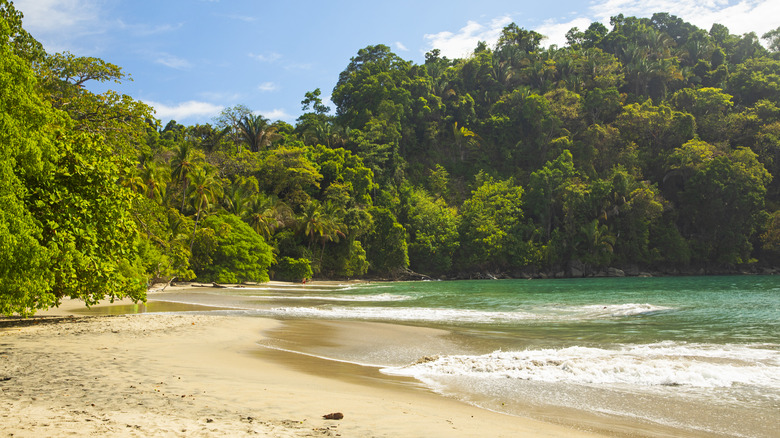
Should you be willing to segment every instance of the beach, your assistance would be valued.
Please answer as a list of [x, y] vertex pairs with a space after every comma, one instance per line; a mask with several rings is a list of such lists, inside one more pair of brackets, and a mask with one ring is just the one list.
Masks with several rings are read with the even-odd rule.
[[[279, 360], [279, 351], [258, 346], [265, 333], [279, 328], [281, 323], [273, 319], [197, 313], [153, 313], [109, 316], [79, 315], [83, 303], [67, 301], [58, 308], [29, 319], [2, 318], [0, 326], [0, 435], [19, 437], [72, 436], [263, 436], [286, 437], [313, 436], [376, 437], [528, 436], [547, 437], [599, 436], [586, 430], [493, 412], [433, 393], [408, 378], [377, 377], [370, 372], [350, 374], [350, 366], [333, 361], [333, 370], [316, 358], [300, 355]], [[324, 414], [343, 413], [341, 420], [324, 420]], [[116, 302], [115, 307], [130, 303]]]
[[187, 284], [150, 290], [147, 304], [118, 301], [85, 308], [82, 302], [70, 301], [30, 319], [0, 317], [0, 436], [160, 436], [543, 437], [776, 437], [780, 358], [776, 341], [778, 281], [772, 277], [373, 283], [315, 281], [305, 285], [279, 282], [242, 285]]

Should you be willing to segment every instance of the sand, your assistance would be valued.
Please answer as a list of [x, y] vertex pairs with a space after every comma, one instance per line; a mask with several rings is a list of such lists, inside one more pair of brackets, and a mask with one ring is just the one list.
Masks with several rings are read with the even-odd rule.
[[[0, 436], [29, 437], [62, 436], [262, 436], [283, 437], [318, 436], [369, 437], [582, 437], [598, 435], [574, 428], [487, 411], [436, 394], [407, 379], [375, 376], [355, 365], [331, 369], [312, 357], [289, 354], [280, 361], [279, 352], [264, 348], [257, 343], [282, 323], [271, 319], [201, 314], [146, 314], [107, 316], [74, 316], [72, 312], [84, 303], [65, 303], [59, 309], [28, 320], [0, 318]], [[321, 416], [338, 411], [344, 419], [328, 421]]]

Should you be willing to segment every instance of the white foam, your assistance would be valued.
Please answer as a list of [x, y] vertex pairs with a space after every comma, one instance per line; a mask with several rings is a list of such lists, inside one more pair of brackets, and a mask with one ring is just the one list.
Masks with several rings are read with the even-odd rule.
[[672, 310], [672, 308], [663, 306], [659, 306], [646, 303], [642, 304], [634, 303], [628, 303], [626, 304], [598, 305], [590, 305], [568, 308], [574, 312], [581, 313], [590, 317], [620, 317], [644, 315], [665, 311]]
[[737, 345], [717, 345], [677, 344], [666, 342], [658, 344], [634, 345], [612, 350], [599, 348], [575, 347], [507, 352], [498, 351], [484, 355], [462, 355], [444, 356], [402, 367], [383, 369], [385, 373], [407, 375], [427, 380], [436, 376], [458, 376], [519, 379], [546, 382], [558, 382], [580, 384], [615, 384], [635, 386], [685, 386], [715, 388], [748, 385], [780, 391], [780, 350]]
[[496, 312], [461, 309], [439, 308], [353, 307], [346, 307], [334, 306], [332, 307], [279, 307], [271, 309], [270, 312], [281, 315], [298, 317], [332, 319], [356, 319], [402, 321], [442, 322], [461, 323], [479, 323], [514, 322], [538, 319], [539, 315], [518, 311]]
[[364, 295], [264, 295], [252, 296], [252, 298], [266, 300], [314, 300], [325, 301], [348, 302], [385, 302], [404, 301], [414, 299], [410, 296], [391, 294]]
[[[285, 315], [311, 318], [340, 319], [341, 318], [379, 320], [433, 322], [468, 323], [474, 324], [509, 323], [536, 321], [561, 321], [616, 318], [646, 314], [667, 310], [671, 308], [646, 304], [596, 305], [574, 307], [523, 309], [501, 311], [443, 308], [405, 307], [342, 307], [338, 306], [324, 307], [276, 307], [270, 311]], [[279, 296], [280, 299], [317, 299], [329, 301], [374, 302], [404, 301], [414, 298], [406, 296], [390, 294], [355, 296], [340, 295], [328, 296]], [[259, 296], [255, 298], [271, 300], [275, 297], [265, 297]]]

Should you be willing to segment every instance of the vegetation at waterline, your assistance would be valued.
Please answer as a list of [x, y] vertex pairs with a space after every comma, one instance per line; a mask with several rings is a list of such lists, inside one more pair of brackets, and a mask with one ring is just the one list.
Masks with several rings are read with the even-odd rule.
[[93, 303], [106, 298], [143, 298], [148, 283], [173, 279], [225, 282], [264, 281], [270, 279], [391, 277], [410, 270], [432, 276], [484, 273], [520, 274], [622, 266], [727, 269], [745, 265], [776, 265], [780, 251], [780, 145], [780, 28], [765, 35], [767, 50], [754, 33], [733, 36], [722, 24], [705, 31], [666, 13], [646, 18], [613, 16], [610, 29], [599, 23], [568, 31], [566, 47], [542, 47], [543, 35], [510, 24], [493, 48], [481, 42], [467, 59], [448, 59], [433, 49], [421, 66], [401, 58], [384, 45], [367, 46], [348, 62], [332, 92], [335, 111], [325, 106], [319, 88], [305, 94], [296, 125], [268, 120], [242, 105], [225, 109], [213, 124], [184, 126], [172, 121], [161, 127], [148, 105], [114, 92], [92, 93], [84, 84], [127, 80], [122, 68], [99, 59], [48, 53], [22, 26], [22, 16], [8, 0], [0, 0], [0, 276], [0, 313], [30, 314], [72, 296]]

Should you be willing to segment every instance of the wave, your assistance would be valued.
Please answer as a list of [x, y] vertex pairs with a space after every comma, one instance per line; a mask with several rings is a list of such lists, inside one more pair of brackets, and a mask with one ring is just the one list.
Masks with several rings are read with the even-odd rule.
[[[406, 301], [414, 298], [409, 296], [392, 294], [377, 294], [375, 295], [265, 295], [251, 296], [251, 298], [266, 300], [314, 300], [327, 301], [350, 302], [383, 302]], [[320, 290], [307, 290], [307, 292], [314, 291], [322, 291]]]
[[[672, 310], [671, 308], [646, 304], [622, 304], [620, 305], [598, 305], [573, 307], [522, 309], [498, 311], [446, 308], [414, 307], [345, 307], [341, 306], [317, 307], [277, 307], [269, 310], [273, 313], [289, 316], [330, 319], [359, 319], [393, 321], [439, 322], [481, 324], [529, 322], [534, 321], [562, 321], [615, 318], [643, 315], [651, 315], [663, 311]], [[330, 301], [374, 302], [402, 301], [414, 299], [413, 297], [391, 294], [381, 294], [379, 295], [353, 296], [282, 296], [278, 299], [318, 299]], [[272, 300], [278, 297], [255, 297]]]
[[335, 306], [331, 307], [279, 307], [270, 309], [271, 313], [278, 315], [311, 318], [334, 319], [356, 319], [394, 321], [441, 322], [464, 323], [492, 323], [526, 321], [540, 318], [540, 316], [531, 313], [519, 311], [483, 311], [463, 309], [439, 308], [393, 307], [348, 307]]
[[780, 350], [740, 345], [686, 344], [664, 342], [659, 344], [631, 345], [615, 349], [575, 347], [508, 352], [498, 351], [483, 355], [456, 355], [425, 358], [411, 365], [382, 369], [387, 374], [405, 375], [425, 380], [441, 376], [458, 376], [503, 379], [516, 379], [545, 382], [584, 384], [615, 384], [635, 386], [681, 386], [719, 388], [746, 385], [776, 390], [780, 389]]
[[625, 304], [602, 304], [562, 307], [560, 311], [585, 318], [623, 317], [650, 315], [675, 309], [663, 306], [659, 306], [646, 303], [642, 304], [634, 303], [627, 303]]

